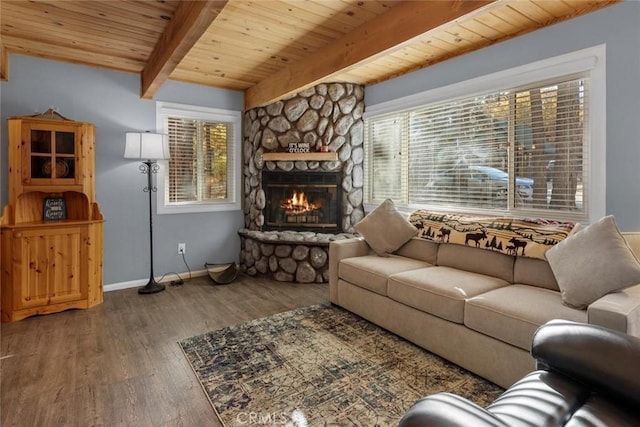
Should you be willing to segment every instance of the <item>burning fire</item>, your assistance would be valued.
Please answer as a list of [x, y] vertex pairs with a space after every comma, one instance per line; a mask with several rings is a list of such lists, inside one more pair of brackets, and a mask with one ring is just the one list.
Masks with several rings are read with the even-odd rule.
[[281, 207], [291, 214], [300, 214], [318, 209], [318, 206], [313, 203], [309, 202], [304, 192], [300, 192], [294, 191], [292, 198], [288, 199], [280, 205]]

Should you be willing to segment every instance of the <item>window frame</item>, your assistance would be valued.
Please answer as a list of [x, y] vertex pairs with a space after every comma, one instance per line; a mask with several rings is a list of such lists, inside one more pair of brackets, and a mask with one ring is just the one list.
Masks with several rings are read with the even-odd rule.
[[228, 123], [233, 127], [231, 145], [233, 160], [227, 163], [227, 174], [230, 180], [229, 198], [222, 201], [192, 202], [168, 203], [166, 191], [168, 187], [169, 174], [165, 172], [168, 170], [168, 160], [158, 161], [161, 167], [157, 175], [157, 192], [156, 197], [158, 214], [171, 214], [194, 213], [241, 210], [241, 154], [240, 150], [242, 137], [242, 113], [238, 111], [159, 101], [156, 105], [156, 122], [157, 132], [168, 133], [166, 126], [166, 118], [170, 116], [184, 118]]
[[[369, 128], [366, 122], [373, 118], [401, 112], [427, 105], [441, 102], [452, 101], [458, 98], [478, 96], [483, 93], [542, 83], [549, 80], [582, 73], [588, 73], [590, 80], [590, 96], [586, 106], [589, 110], [590, 118], [588, 128], [590, 137], [588, 142], [589, 162], [582, 167], [590, 185], [584, 196], [587, 203], [587, 210], [582, 214], [577, 214], [567, 211], [549, 210], [545, 218], [571, 220], [589, 223], [604, 216], [606, 212], [606, 44], [595, 46], [482, 76], [368, 106], [364, 114], [366, 134]], [[540, 216], [543, 210], [509, 207], [505, 210], [476, 209], [463, 207], [445, 207], [449, 212], [497, 214], [507, 216]], [[368, 159], [365, 159], [365, 210], [370, 211], [378, 204], [370, 201], [370, 186]], [[443, 206], [415, 204], [407, 204], [399, 200], [396, 204], [404, 212], [410, 212], [416, 209], [443, 209]], [[367, 138], [365, 134], [365, 149], [369, 148]]]

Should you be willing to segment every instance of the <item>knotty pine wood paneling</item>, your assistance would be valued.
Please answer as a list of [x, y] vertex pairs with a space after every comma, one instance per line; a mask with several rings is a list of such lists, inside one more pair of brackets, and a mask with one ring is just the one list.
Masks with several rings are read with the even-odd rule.
[[[246, 90], [301, 61], [306, 61], [324, 47], [341, 39], [402, 3], [394, 0], [229, 0], [215, 20], [169, 75], [170, 79], [236, 90]], [[1, 48], [7, 51], [130, 72], [139, 73], [148, 65], [151, 54], [171, 21], [179, 4], [179, 0], [145, 1], [140, 0], [44, 1], [3, 0], [0, 4], [1, 22]], [[450, 22], [385, 53], [383, 57], [370, 58], [322, 80], [345, 81], [367, 85], [377, 83], [525, 33], [603, 8], [620, 0], [585, 1], [581, 0], [498, 0], [480, 10]], [[350, 46], [344, 45], [344, 55], [354, 55]], [[451, 2], [451, 8], [461, 7], [459, 3]], [[2, 70], [7, 69], [4, 59]]]

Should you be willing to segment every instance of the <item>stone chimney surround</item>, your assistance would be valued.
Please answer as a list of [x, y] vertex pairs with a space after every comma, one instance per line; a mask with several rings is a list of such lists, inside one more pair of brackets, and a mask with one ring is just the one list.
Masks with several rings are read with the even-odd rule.
[[[364, 217], [363, 198], [364, 127], [362, 117], [364, 110], [364, 86], [348, 83], [331, 83], [318, 85], [269, 105], [248, 110], [244, 115], [243, 166], [243, 184], [245, 228], [239, 231], [242, 247], [240, 257], [241, 269], [251, 275], [265, 275], [284, 281], [311, 282], [326, 282], [328, 278], [328, 245], [331, 240], [353, 237], [353, 225]], [[271, 232], [263, 231], [266, 201], [261, 178], [263, 169], [271, 171], [342, 171], [342, 233], [328, 234], [310, 232]], [[301, 152], [290, 153], [290, 148], [295, 152], [295, 143], [309, 149], [309, 153]]]

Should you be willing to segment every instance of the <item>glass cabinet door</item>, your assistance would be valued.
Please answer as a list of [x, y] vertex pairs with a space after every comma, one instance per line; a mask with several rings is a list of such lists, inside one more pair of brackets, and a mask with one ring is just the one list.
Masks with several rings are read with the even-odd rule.
[[30, 134], [30, 179], [37, 179], [56, 180], [63, 179], [75, 179], [76, 171], [76, 144], [74, 131], [31, 129]]

